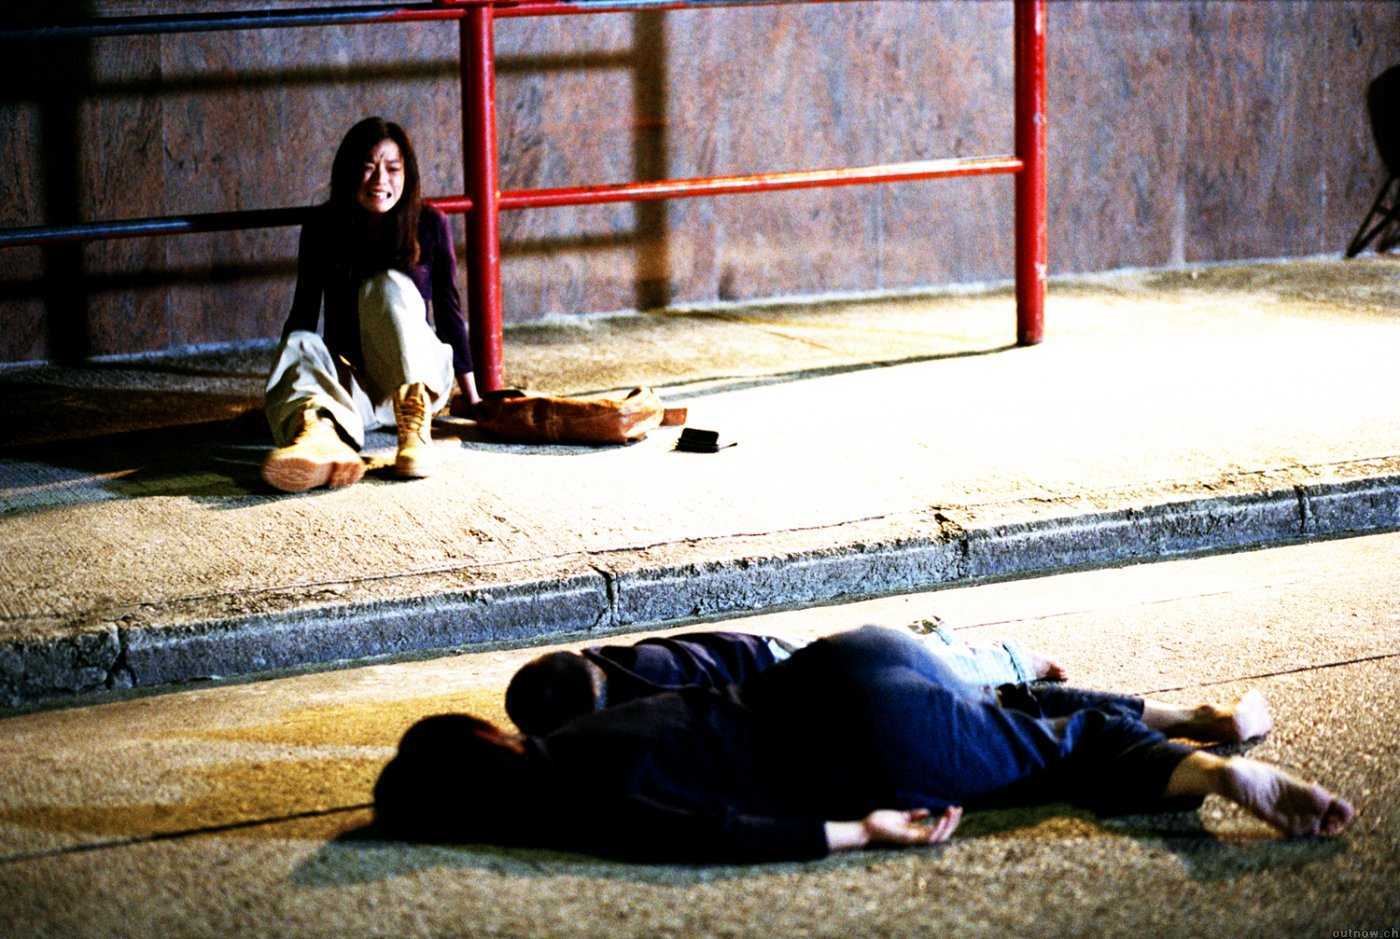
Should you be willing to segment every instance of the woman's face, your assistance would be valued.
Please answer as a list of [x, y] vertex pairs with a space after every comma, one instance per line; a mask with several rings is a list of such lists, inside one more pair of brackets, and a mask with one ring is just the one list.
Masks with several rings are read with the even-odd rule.
[[374, 146], [366, 157], [362, 170], [362, 178], [357, 194], [357, 202], [369, 212], [379, 214], [390, 212], [402, 196], [404, 181], [404, 165], [400, 149], [394, 141], [386, 138]]

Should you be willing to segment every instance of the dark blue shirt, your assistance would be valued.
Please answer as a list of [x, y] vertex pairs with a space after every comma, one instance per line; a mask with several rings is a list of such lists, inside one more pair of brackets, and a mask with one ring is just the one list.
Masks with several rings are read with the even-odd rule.
[[760, 635], [723, 632], [700, 632], [669, 638], [648, 638], [629, 646], [597, 646], [584, 649], [581, 654], [604, 671], [607, 677], [606, 706], [613, 706], [643, 697], [690, 687], [719, 689], [742, 682], [773, 665], [776, 661], [772, 644], [779, 641]]

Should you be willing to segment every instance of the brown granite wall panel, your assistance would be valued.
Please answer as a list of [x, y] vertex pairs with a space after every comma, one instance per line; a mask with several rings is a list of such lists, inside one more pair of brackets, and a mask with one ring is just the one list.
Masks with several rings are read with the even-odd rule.
[[[295, 205], [316, 201], [317, 193], [307, 187], [321, 161], [308, 150], [322, 128], [286, 108], [286, 98], [298, 87], [317, 87], [318, 79], [308, 74], [318, 65], [303, 41], [324, 31], [300, 30], [283, 33], [245, 32], [164, 37], [162, 44], [165, 83], [160, 95], [167, 125], [166, 171], [172, 209], [182, 214]], [[170, 250], [174, 320], [182, 344], [209, 342], [222, 331], [230, 340], [277, 334], [288, 300], [297, 233], [289, 228], [172, 238]], [[305, 82], [280, 62], [282, 52], [302, 66]]]
[[[44, 198], [41, 164], [32, 158], [42, 147], [41, 107], [35, 102], [11, 97], [18, 88], [0, 65], [4, 89], [8, 91], [0, 101], [0, 227], [34, 225], [42, 220], [41, 206]], [[21, 361], [46, 357], [44, 286], [44, 253], [36, 248], [0, 250], [0, 362]]]
[[1187, 142], [1186, 47], [1188, 7], [1172, 2], [1122, 4], [1064, 3], [1053, 6], [1048, 54], [1048, 92], [1049, 160], [1048, 195], [1050, 261], [1052, 273], [1072, 272], [1181, 263], [1185, 250], [1183, 178]]
[[1324, 24], [1333, 14], [1331, 3], [1226, 4], [1193, 1], [1189, 9], [1188, 158], [1186, 179], [1187, 261], [1311, 254], [1323, 248], [1323, 174], [1327, 127], [1323, 92], [1332, 63], [1327, 61]]
[[[161, 95], [167, 128], [167, 183], [174, 212], [202, 212], [310, 204], [327, 198], [332, 153], [346, 130], [364, 115], [379, 114], [402, 123], [414, 139], [427, 194], [448, 194], [462, 191], [460, 116], [455, 24], [430, 24], [426, 26], [388, 25], [251, 31], [171, 36], [162, 40], [166, 86]], [[290, 304], [298, 230], [274, 229], [171, 239], [175, 327], [180, 345], [274, 336], [279, 333]]]
[[[872, 4], [838, 7], [785, 7], [630, 16], [629, 38], [600, 18], [566, 34], [549, 24], [500, 24], [497, 51], [510, 50], [501, 98], [529, 104], [502, 109], [503, 186], [520, 186], [780, 170], [1010, 150], [1010, 16], [998, 6], [958, 4]], [[922, 195], [909, 199], [878, 187], [681, 201], [621, 215], [585, 210], [510, 214], [505, 221], [507, 314], [511, 320], [569, 311], [577, 295], [597, 297], [590, 310], [646, 306], [661, 298], [675, 302], [927, 283], [930, 243], [938, 237], [960, 246], [982, 231], [983, 206], [969, 211], [966, 193], [992, 191], [976, 184], [961, 185], [945, 212]], [[982, 277], [991, 269], [984, 246], [939, 262], [942, 271]], [[592, 251], [588, 265], [564, 266], [546, 250], [566, 247]], [[540, 282], [552, 270], [579, 270], [592, 284]], [[976, 108], [982, 86], [1001, 82], [1003, 92], [992, 107]], [[559, 67], [544, 81], [527, 67], [534, 61]], [[988, 30], [999, 31], [1000, 49], [983, 51]], [[935, 105], [924, 104], [928, 87], [938, 89]], [[900, 187], [923, 195], [937, 188]], [[578, 62], [577, 74], [558, 74]]]
[[[1010, 4], [940, 4], [935, 6], [880, 4], [874, 6], [869, 38], [875, 42], [862, 58], [877, 65], [868, 72], [881, 77], [860, 91], [873, 116], [872, 127], [881, 160], [1004, 155], [1014, 152], [1012, 8]], [[1013, 189], [1009, 177], [953, 180], [879, 187], [864, 195], [878, 206], [876, 229], [880, 247], [872, 288], [903, 288], [921, 284], [997, 280], [1013, 276]]]
[[[693, 34], [694, 50], [673, 51], [675, 99], [668, 113], [679, 126], [674, 135], [678, 175], [741, 174], [876, 162], [877, 143], [867, 131], [868, 121], [846, 90], [862, 59], [851, 60], [864, 41], [861, 27], [865, 11], [853, 7], [768, 7], [745, 10], [742, 18], [711, 11], [691, 16], [704, 30]], [[873, 265], [879, 243], [866, 207], [872, 192], [848, 188], [734, 196], [713, 201], [705, 215], [714, 261], [678, 288], [677, 300], [742, 299], [793, 292], [777, 284], [800, 282], [809, 293], [851, 289]], [[702, 232], [677, 232], [682, 245]], [[692, 126], [712, 128], [696, 142]]]
[[[666, 53], [659, 34], [663, 19], [650, 13], [556, 19], [504, 20], [495, 29], [498, 64], [498, 131], [502, 189], [562, 187], [667, 177], [664, 112]], [[506, 317], [517, 321], [548, 314], [647, 307], [646, 292], [639, 284], [646, 252], [664, 237], [664, 225], [656, 217], [666, 206], [615, 205], [507, 212], [501, 218]]]
[[[0, 201], [6, 205], [4, 225], [33, 225], [162, 213], [159, 115], [142, 100], [105, 96], [100, 89], [117, 74], [149, 81], [159, 69], [154, 40], [134, 40], [117, 45], [107, 42], [7, 46], [0, 69], [0, 110], [6, 131], [6, 162], [17, 168], [0, 182]], [[168, 343], [163, 294], [139, 289], [146, 271], [161, 262], [163, 247], [143, 240], [6, 251], [0, 275], [8, 361], [37, 357], [73, 359], [134, 349], [162, 348]], [[56, 3], [47, 15], [86, 12], [85, 4]]]
[[[152, 37], [100, 40], [93, 43], [90, 71], [91, 91], [81, 110], [82, 163], [80, 196], [84, 219], [116, 219], [165, 215], [168, 209], [164, 169], [163, 126], [158, 98], [148, 91], [160, 85], [159, 39]], [[141, 238], [86, 243], [83, 248], [90, 354], [98, 355], [161, 350], [173, 344], [166, 290], [161, 274], [170, 240]]]
[[1400, 65], [1400, 3], [1349, 2], [1332, 4], [1320, 25], [1325, 29], [1326, 58], [1329, 65], [1324, 89], [1325, 107], [1321, 123], [1325, 125], [1325, 151], [1322, 157], [1325, 177], [1322, 251], [1341, 251], [1352, 238], [1373, 202], [1386, 173], [1375, 145], [1365, 102], [1366, 91], [1371, 81], [1390, 66]]
[[[1049, 9], [1050, 253], [1053, 272], [1337, 251], [1355, 228], [1381, 180], [1360, 96], [1370, 78], [1400, 58], [1400, 4], [1352, 2], [1053, 3]], [[1011, 4], [940, 0], [660, 12], [502, 20], [497, 23], [499, 135], [504, 189], [531, 188], [1010, 152], [1012, 145]], [[369, 112], [401, 120], [415, 137], [429, 193], [463, 189], [456, 23], [247, 31], [105, 41], [10, 55], [0, 66], [0, 225], [305, 204], [325, 198], [331, 153], [346, 128]], [[505, 213], [503, 278], [508, 321], [689, 302], [1007, 279], [1012, 275], [1012, 181], [995, 178]], [[297, 232], [287, 229], [0, 252], [1, 360], [134, 351], [275, 336], [290, 302]], [[249, 9], [247, 0], [56, 0], [44, 15], [124, 15]], [[298, 0], [303, 7], [347, 0]]]

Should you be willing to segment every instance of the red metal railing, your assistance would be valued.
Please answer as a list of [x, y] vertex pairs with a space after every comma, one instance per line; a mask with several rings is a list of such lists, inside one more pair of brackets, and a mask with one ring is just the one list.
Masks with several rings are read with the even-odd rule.
[[1017, 340], [1019, 345], [1034, 345], [1043, 338], [1043, 311], [1046, 279], [1048, 272], [1048, 231], [1046, 207], [1046, 163], [1047, 137], [1045, 103], [1045, 3], [1041, 0], [1016, 0], [1014, 40], [1015, 48], [1015, 151], [1022, 164], [1015, 185]]
[[[1044, 60], [1046, 0], [1014, 0], [1015, 155], [931, 160], [882, 165], [500, 192], [495, 109], [494, 21], [498, 18], [772, 5], [789, 0], [438, 0], [434, 2], [362, 7], [113, 18], [0, 31], [0, 40], [86, 39], [111, 36], [412, 21], [459, 20], [466, 194], [427, 200], [446, 212], [466, 214], [467, 309], [479, 388], [492, 391], [502, 386], [503, 327], [498, 214], [505, 210], [669, 199], [1007, 173], [1015, 174], [1017, 340], [1022, 346], [1041, 342], [1047, 265], [1045, 75]], [[311, 209], [299, 207], [96, 222], [71, 225], [0, 229], [0, 247], [283, 226], [303, 223]], [[799, 2], [855, 2], [859, 0], [795, 0]]]

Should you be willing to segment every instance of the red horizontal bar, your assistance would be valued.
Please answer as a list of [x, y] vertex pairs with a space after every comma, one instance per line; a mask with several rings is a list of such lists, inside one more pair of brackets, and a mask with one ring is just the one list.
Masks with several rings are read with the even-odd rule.
[[1020, 172], [1023, 161], [1013, 156], [940, 159], [861, 167], [825, 169], [746, 175], [636, 182], [592, 186], [508, 191], [500, 194], [501, 210], [657, 200], [889, 182], [910, 181]]
[[[1020, 172], [1023, 161], [1013, 156], [954, 158], [859, 167], [623, 183], [549, 189], [515, 190], [500, 193], [500, 208], [504, 210], [669, 199], [888, 182], [911, 181]], [[452, 196], [425, 200], [445, 213], [459, 214], [471, 211], [473, 202], [465, 196]]]
[[433, 206], [447, 214], [464, 214], [470, 212], [473, 207], [472, 199], [464, 195], [440, 197], [425, 199], [424, 202]]
[[[609, 2], [580, 3], [575, 0], [497, 0], [492, 12], [495, 19], [509, 18], [606, 13], [714, 9], [728, 7], [784, 5], [794, 2], [794, 0], [616, 0]], [[799, 3], [840, 3], [859, 2], [859, 0], [795, 0]], [[453, 7], [457, 0], [438, 0], [444, 6]]]

